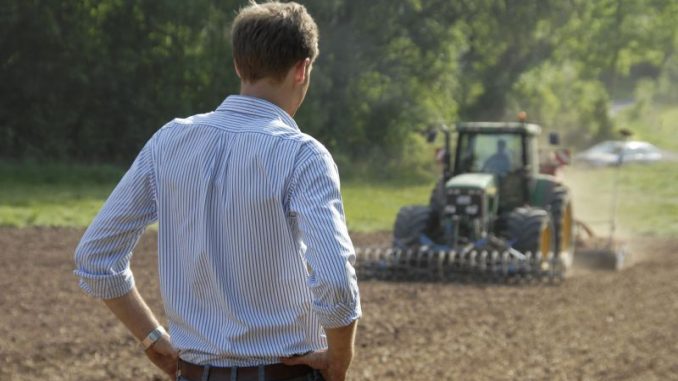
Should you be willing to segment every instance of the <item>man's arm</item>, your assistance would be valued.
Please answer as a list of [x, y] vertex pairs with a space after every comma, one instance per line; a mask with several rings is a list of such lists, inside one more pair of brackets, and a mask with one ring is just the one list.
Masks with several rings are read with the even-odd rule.
[[[129, 330], [136, 339], [142, 341], [152, 331], [160, 325], [156, 318], [135, 287], [131, 291], [124, 295], [116, 298], [103, 300], [106, 305], [113, 313]], [[145, 350], [146, 355], [156, 366], [162, 370], [173, 380], [176, 376], [178, 353], [171, 345], [167, 334], [163, 334], [163, 336]]]
[[134, 279], [129, 265], [133, 250], [141, 235], [149, 224], [157, 220], [157, 208], [155, 200], [154, 179], [151, 148], [153, 139], [151, 139], [141, 151], [130, 168], [115, 188], [83, 236], [75, 252], [75, 274], [80, 280], [80, 287], [91, 296], [102, 299], [109, 299], [121, 296], [129, 292], [134, 286]]
[[354, 320], [352, 323], [344, 327], [329, 329], [325, 329], [328, 343], [328, 348], [327, 355], [328, 365], [325, 376], [329, 381], [344, 381], [346, 374], [352, 360], [354, 352], [354, 344], [357, 327], [357, 320]]
[[[152, 150], [153, 137], [141, 151], [130, 168], [110, 196], [82, 238], [76, 250], [75, 257], [76, 268], [74, 272], [80, 279], [80, 286], [87, 294], [103, 300], [109, 308], [125, 325], [137, 339], [142, 340], [158, 326], [158, 322], [135, 288], [133, 275], [130, 268], [130, 260], [133, 249], [146, 226], [157, 219], [157, 209], [155, 199]], [[173, 378], [176, 370], [176, 354], [169, 342], [169, 338], [165, 335], [145, 351], [150, 360]]]
[[313, 154], [302, 161], [292, 182], [290, 197], [290, 211], [296, 213], [301, 238], [307, 247], [306, 256], [310, 269], [308, 284], [313, 295], [313, 303], [312, 307], [327, 335], [328, 351], [316, 352], [302, 357], [282, 359], [287, 364], [304, 363], [321, 370], [329, 381], [343, 381], [353, 356], [357, 320], [361, 315], [360, 301], [354, 265], [355, 254], [346, 225], [340, 191], [338, 171], [328, 152]]

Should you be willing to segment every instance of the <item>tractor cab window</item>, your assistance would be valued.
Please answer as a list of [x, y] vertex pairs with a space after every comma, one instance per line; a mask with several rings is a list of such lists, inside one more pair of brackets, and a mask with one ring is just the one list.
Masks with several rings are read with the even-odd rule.
[[472, 134], [470, 133], [463, 136], [461, 140], [459, 163], [458, 169], [460, 173], [492, 173], [502, 177], [522, 167], [522, 156], [521, 158], [522, 147], [521, 136], [517, 134]]

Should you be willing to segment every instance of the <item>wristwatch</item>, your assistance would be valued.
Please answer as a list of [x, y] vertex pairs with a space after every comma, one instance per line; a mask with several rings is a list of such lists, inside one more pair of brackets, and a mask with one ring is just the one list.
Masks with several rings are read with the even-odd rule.
[[142, 341], [141, 339], [141, 344], [145, 350], [149, 349], [150, 347], [164, 335], [168, 333], [166, 331], [163, 326], [158, 326], [150, 332]]

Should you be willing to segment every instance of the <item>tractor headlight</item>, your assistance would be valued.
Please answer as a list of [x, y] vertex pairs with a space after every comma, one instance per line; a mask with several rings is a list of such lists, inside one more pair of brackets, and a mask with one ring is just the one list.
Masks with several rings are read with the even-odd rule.
[[476, 215], [477, 214], [479, 209], [478, 205], [467, 205], [465, 209], [466, 214], [472, 215]]
[[445, 213], [448, 214], [455, 214], [456, 210], [456, 207], [453, 205], [447, 205], [444, 210]]
[[459, 205], [470, 205], [471, 203], [471, 196], [469, 195], [460, 195], [456, 197], [456, 204]]
[[447, 194], [446, 205], [444, 211], [446, 215], [453, 215], [461, 217], [476, 218], [482, 217], [483, 211], [483, 190], [473, 189], [465, 189], [453, 188], [447, 190]]

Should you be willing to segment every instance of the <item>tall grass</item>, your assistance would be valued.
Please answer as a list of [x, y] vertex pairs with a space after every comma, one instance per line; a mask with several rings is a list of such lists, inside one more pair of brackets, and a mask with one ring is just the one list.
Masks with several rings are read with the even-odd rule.
[[599, 168], [595, 169], [575, 168], [568, 168], [565, 177], [573, 192], [575, 213], [578, 219], [590, 224], [598, 233], [604, 235], [609, 234], [611, 220], [616, 221], [617, 233], [628, 236], [652, 234], [665, 235], [673, 235], [678, 234], [678, 176], [678, 163], [667, 162], [650, 165], [629, 165], [618, 168]]
[[0, 225], [17, 227], [36, 226], [87, 226], [122, 175], [124, 170], [111, 166], [98, 166], [26, 163], [20, 164], [0, 163]]
[[[125, 170], [111, 166], [98, 166], [51, 164], [20, 164], [0, 163], [0, 226], [22, 227], [33, 226], [58, 226], [83, 227], [88, 225], [123, 174]], [[415, 203], [426, 203], [432, 186], [429, 181], [418, 175], [390, 181], [367, 181], [355, 177], [341, 184], [349, 229], [356, 231], [391, 230], [399, 206]]]
[[[123, 169], [111, 166], [97, 166], [54, 164], [16, 164], [0, 162], [0, 226], [24, 227], [29, 226], [68, 226], [83, 227], [88, 225], [123, 174]], [[566, 183], [570, 184], [575, 198], [575, 213], [579, 219], [591, 223], [600, 234], [607, 234], [612, 213], [615, 180], [618, 185], [616, 217], [619, 232], [626, 235], [649, 234], [673, 235], [678, 233], [678, 163], [667, 162], [653, 165], [628, 165], [620, 169], [610, 168], [597, 169], [567, 168], [566, 173]], [[392, 229], [396, 214], [400, 207], [411, 204], [426, 204], [435, 179], [435, 175], [415, 176], [395, 173], [390, 180], [376, 180], [370, 176], [362, 177], [350, 176], [342, 183], [342, 191], [349, 230], [365, 232]]]
[[419, 184], [407, 183], [381, 183], [373, 184], [361, 182], [349, 182], [343, 187], [342, 191], [349, 229], [353, 231], [368, 232], [375, 231], [392, 230], [396, 215], [400, 207], [411, 204], [428, 204], [430, 193], [433, 187], [433, 183], [423, 182]]

